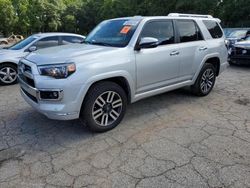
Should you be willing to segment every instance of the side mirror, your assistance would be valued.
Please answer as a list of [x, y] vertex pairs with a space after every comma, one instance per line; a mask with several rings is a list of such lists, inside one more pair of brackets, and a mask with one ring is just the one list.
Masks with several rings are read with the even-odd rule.
[[33, 52], [37, 50], [37, 47], [36, 46], [33, 46], [29, 47], [28, 51], [31, 52]]
[[159, 44], [159, 40], [155, 38], [149, 37], [143, 37], [145, 38], [141, 38], [138, 48], [139, 48], [138, 50], [145, 48], [154, 48], [158, 46]]
[[230, 41], [227, 39], [225, 39], [225, 44], [228, 49], [230, 45]]

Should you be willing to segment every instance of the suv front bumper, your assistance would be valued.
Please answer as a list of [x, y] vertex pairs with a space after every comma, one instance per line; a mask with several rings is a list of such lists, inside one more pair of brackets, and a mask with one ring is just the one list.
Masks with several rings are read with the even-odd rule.
[[19, 77], [19, 82], [21, 89], [21, 94], [25, 101], [34, 108], [38, 111], [46, 116], [50, 119], [61, 120], [69, 120], [78, 119], [79, 117], [79, 112], [67, 112], [67, 107], [65, 104], [61, 104], [56, 102], [61, 100], [63, 96], [63, 90], [54, 89], [45, 91], [59, 91], [59, 96], [57, 100], [42, 100], [40, 96], [40, 92], [45, 90], [40, 90], [36, 88], [34, 88], [27, 84]]

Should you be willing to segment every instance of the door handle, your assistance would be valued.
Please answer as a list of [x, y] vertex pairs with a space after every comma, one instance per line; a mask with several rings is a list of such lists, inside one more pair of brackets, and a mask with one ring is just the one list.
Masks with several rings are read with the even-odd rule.
[[203, 51], [204, 51], [208, 49], [207, 47], [202, 47], [198, 50]]
[[170, 56], [175, 56], [180, 54], [180, 52], [178, 51], [174, 51], [170, 53]]

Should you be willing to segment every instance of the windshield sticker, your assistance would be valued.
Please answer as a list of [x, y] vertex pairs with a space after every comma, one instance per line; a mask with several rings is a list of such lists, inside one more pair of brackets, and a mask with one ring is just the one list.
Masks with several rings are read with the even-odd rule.
[[139, 25], [137, 24], [141, 21], [137, 20], [129, 20], [123, 23], [125, 24], [122, 25], [127, 26], [125, 25], [130, 26], [134, 26]]
[[122, 34], [126, 34], [131, 30], [131, 26], [124, 26], [120, 32]]

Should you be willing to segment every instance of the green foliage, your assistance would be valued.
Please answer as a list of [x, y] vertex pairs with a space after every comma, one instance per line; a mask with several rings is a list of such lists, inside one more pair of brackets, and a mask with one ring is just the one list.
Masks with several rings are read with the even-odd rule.
[[229, 27], [239, 26], [246, 27], [250, 27], [250, 0], [167, 0], [0, 0], [0, 32], [6, 35], [12, 32], [27, 35], [37, 32], [62, 31], [86, 34], [91, 30], [100, 22], [105, 19], [120, 17], [139, 15], [143, 15], [147, 16], [152, 15], [166, 15], [171, 12], [195, 13], [200, 14], [210, 14], [222, 19], [224, 26]]
[[13, 6], [11, 0], [0, 0], [0, 32], [1, 32], [5, 35], [6, 35], [10, 34], [11, 30], [15, 24], [16, 20], [15, 11]]

